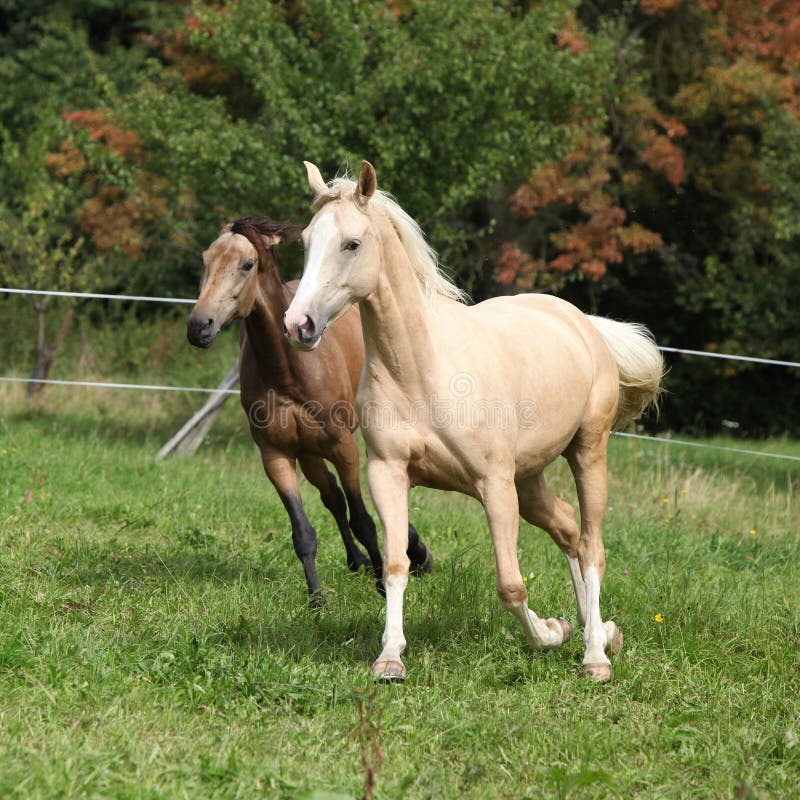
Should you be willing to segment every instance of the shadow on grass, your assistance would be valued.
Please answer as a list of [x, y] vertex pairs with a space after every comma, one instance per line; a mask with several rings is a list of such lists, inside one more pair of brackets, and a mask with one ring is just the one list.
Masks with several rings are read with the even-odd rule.
[[[135, 605], [157, 589], [168, 592], [186, 608], [185, 620], [174, 619], [177, 629], [188, 639], [239, 650], [272, 652], [294, 661], [310, 660], [323, 668], [342, 658], [359, 665], [376, 657], [384, 618], [384, 601], [375, 589], [372, 577], [366, 573], [351, 574], [343, 563], [335, 567], [326, 591], [327, 609], [309, 609], [301, 567], [293, 558], [288, 535], [285, 542], [275, 539], [259, 552], [238, 552], [216, 546], [194, 549], [170, 546], [162, 550], [149, 545], [133, 552], [128, 546], [116, 553], [113, 544], [73, 547], [48, 560], [40, 569], [59, 579], [61, 590], [81, 589], [85, 595], [125, 594], [127, 605]], [[413, 596], [414, 612], [407, 614], [406, 634], [417, 647], [441, 652], [456, 644], [483, 638], [495, 627], [500, 610], [485, 571], [473, 556], [460, 556], [439, 563], [433, 575], [411, 579], [409, 594]], [[219, 591], [217, 596], [209, 602], [209, 589]]]

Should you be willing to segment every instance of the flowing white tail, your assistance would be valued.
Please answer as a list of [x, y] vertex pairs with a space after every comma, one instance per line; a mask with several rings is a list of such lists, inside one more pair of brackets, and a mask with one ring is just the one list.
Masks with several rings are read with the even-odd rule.
[[661, 383], [664, 373], [663, 359], [649, 330], [641, 324], [621, 322], [601, 317], [589, 316], [590, 320], [600, 333], [616, 362], [619, 370], [620, 400], [613, 428], [617, 429], [625, 427], [629, 422], [639, 417], [651, 406], [657, 407], [660, 394], [662, 390]]

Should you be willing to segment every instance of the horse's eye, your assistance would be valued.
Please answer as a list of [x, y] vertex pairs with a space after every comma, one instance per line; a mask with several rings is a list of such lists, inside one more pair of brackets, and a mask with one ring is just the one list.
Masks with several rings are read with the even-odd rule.
[[360, 245], [360, 241], [356, 240], [350, 240], [345, 242], [342, 248], [343, 250], [352, 252], [358, 249]]
[[254, 262], [251, 258], [250, 260], [245, 261], [242, 265], [241, 269], [246, 272], [250, 271], [253, 267], [254, 266]]

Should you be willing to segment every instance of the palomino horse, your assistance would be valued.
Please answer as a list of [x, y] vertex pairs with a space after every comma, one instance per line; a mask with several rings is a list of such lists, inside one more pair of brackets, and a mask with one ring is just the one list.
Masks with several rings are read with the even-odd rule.
[[[610, 429], [634, 418], [657, 399], [663, 368], [661, 356], [648, 332], [639, 326], [586, 316], [568, 302], [549, 296], [531, 294], [491, 299], [471, 307], [462, 304], [462, 293], [444, 277], [417, 224], [385, 193], [378, 191], [374, 167], [363, 161], [358, 182], [339, 179], [326, 185], [315, 165], [306, 163], [316, 214], [302, 234], [307, 252], [304, 275], [284, 318], [288, 335], [301, 346], [315, 348], [327, 327], [358, 301], [367, 359], [357, 398], [367, 448], [369, 486], [384, 529], [386, 620], [382, 651], [372, 666], [373, 675], [382, 680], [404, 680], [402, 606], [409, 568], [406, 550], [409, 488], [416, 485], [459, 491], [477, 498], [485, 508], [495, 551], [497, 589], [502, 605], [518, 618], [533, 649], [557, 647], [571, 638], [572, 627], [565, 619], [541, 618], [531, 610], [516, 556], [519, 515], [548, 532], [567, 556], [585, 643], [584, 673], [596, 681], [609, 681], [612, 669], [606, 651], [617, 652], [623, 641], [615, 622], [602, 620], [599, 601], [606, 560], [600, 531], [607, 498], [606, 452]], [[542, 470], [560, 454], [566, 456], [577, 486], [581, 515], [579, 530], [572, 507], [549, 492]]]
[[[293, 547], [304, 568], [311, 605], [325, 605], [316, 570], [317, 536], [302, 506], [295, 463], [299, 461], [303, 474], [316, 487], [325, 506], [334, 517], [345, 546], [348, 567], [354, 571], [371, 564], [381, 591], [382, 561], [373, 522], [364, 505], [359, 480], [359, 453], [352, 434], [357, 426], [354, 399], [365, 356], [358, 311], [344, 314], [318, 351], [303, 354], [290, 346], [283, 335], [283, 317], [297, 283], [281, 283], [272, 248], [290, 235], [293, 226], [253, 214], [225, 226], [203, 256], [204, 268], [200, 296], [187, 321], [187, 337], [194, 346], [209, 348], [220, 330], [236, 319], [245, 319], [240, 339], [240, 400], [248, 417], [252, 438], [259, 447], [265, 472], [277, 490], [291, 521]], [[421, 571], [431, 571], [432, 557], [409, 525], [409, 557]], [[332, 461], [344, 489], [344, 497], [324, 460]], [[368, 561], [353, 540], [351, 530], [370, 556]]]

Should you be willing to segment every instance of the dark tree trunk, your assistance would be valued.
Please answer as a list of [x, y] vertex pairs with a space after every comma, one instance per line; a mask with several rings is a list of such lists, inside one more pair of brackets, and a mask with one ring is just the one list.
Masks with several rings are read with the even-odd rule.
[[57, 355], [64, 343], [73, 323], [75, 314], [74, 309], [68, 309], [65, 315], [60, 328], [53, 342], [49, 345], [45, 345], [45, 322], [46, 302], [36, 303], [37, 319], [37, 348], [36, 361], [32, 373], [31, 378], [26, 387], [26, 393], [29, 398], [41, 392], [46, 384], [39, 382], [48, 378], [50, 374], [52, 366]]

